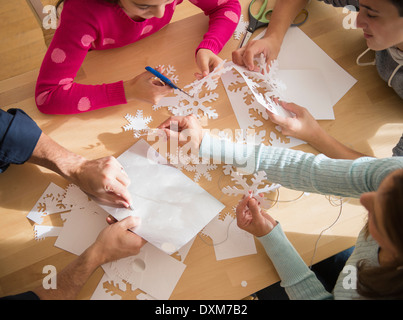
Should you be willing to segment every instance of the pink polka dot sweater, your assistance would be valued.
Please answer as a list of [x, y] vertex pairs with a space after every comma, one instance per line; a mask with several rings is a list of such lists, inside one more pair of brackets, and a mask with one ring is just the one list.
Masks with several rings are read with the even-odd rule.
[[[51, 114], [74, 114], [93, 110], [105, 107], [127, 103], [123, 86], [123, 81], [98, 85], [85, 85], [74, 82], [75, 77], [83, 62], [89, 50], [102, 50], [120, 47], [130, 44], [148, 36], [159, 30], [170, 22], [176, 6], [184, 0], [176, 0], [166, 6], [164, 16], [160, 18], [153, 18], [138, 22], [131, 19], [119, 5], [102, 0], [66, 0], [60, 18], [60, 23], [56, 31], [42, 63], [37, 82], [35, 92], [36, 103], [39, 110], [44, 113]], [[240, 5], [238, 0], [191, 0], [192, 3], [201, 8], [210, 19], [209, 27], [197, 49], [206, 48], [218, 54], [229, 39], [236, 27], [240, 14]]]

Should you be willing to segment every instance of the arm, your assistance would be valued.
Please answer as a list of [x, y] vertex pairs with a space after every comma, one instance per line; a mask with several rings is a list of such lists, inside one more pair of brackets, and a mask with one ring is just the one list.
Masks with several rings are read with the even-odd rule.
[[5, 171], [10, 164], [22, 164], [30, 158], [35, 147], [41, 135], [42, 131], [30, 117], [25, 112], [20, 109], [9, 109], [7, 112], [0, 109], [0, 173]]
[[281, 280], [281, 284], [285, 289], [290, 299], [329, 299], [333, 296], [325, 290], [323, 286], [312, 271], [307, 266], [298, 253], [289, 241], [282, 230], [280, 224], [276, 221], [268, 214], [260, 209], [257, 200], [248, 196], [241, 200], [237, 207], [236, 212], [237, 223], [238, 227], [252, 234], [261, 241]]
[[[173, 90], [168, 86], [164, 86], [159, 82], [153, 80], [153, 76], [146, 71], [129, 80], [97, 85], [80, 84], [74, 81], [77, 74], [88, 52], [95, 43], [102, 45], [107, 39], [102, 32], [109, 32], [107, 23], [113, 24], [114, 20], [104, 10], [111, 10], [101, 2], [98, 7], [95, 2], [66, 1], [60, 19], [60, 26], [57, 28], [51, 43], [46, 53], [40, 69], [35, 91], [36, 103], [39, 110], [44, 113], [51, 114], [74, 114], [126, 103], [135, 99], [155, 103], [163, 96]], [[97, 17], [99, 9], [101, 17]], [[128, 44], [123, 41], [120, 45]], [[92, 5], [97, 6], [92, 9]]]
[[249, 41], [246, 46], [233, 52], [232, 57], [233, 62], [241, 66], [245, 66], [250, 70], [254, 70], [254, 65], [253, 58], [263, 52], [268, 62], [277, 58], [285, 35], [288, 29], [295, 18], [308, 2], [308, 0], [282, 0], [280, 1], [276, 1], [271, 18], [270, 22], [267, 28], [265, 35], [262, 39]]
[[76, 259], [71, 263], [57, 275], [57, 289], [45, 289], [41, 286], [33, 291], [41, 300], [53, 299], [51, 300], [62, 299], [67, 300], [75, 298], [94, 271], [101, 265], [107, 262], [138, 254], [145, 241], [139, 236], [128, 230], [137, 226], [139, 222], [131, 216], [121, 221], [112, 224], [107, 227], [100, 233], [95, 242]]
[[127, 189], [130, 182], [128, 177], [117, 160], [113, 157], [109, 157], [93, 160], [88, 160], [79, 155], [69, 151], [60, 145], [43, 133], [42, 133], [34, 150], [29, 160], [29, 162], [45, 167], [59, 174], [72, 183], [77, 185], [85, 192], [95, 197], [99, 201], [111, 205], [128, 207], [131, 203], [131, 197]]
[[227, 42], [231, 37], [239, 21], [241, 11], [241, 7], [238, 0], [218, 1], [218, 6], [216, 0], [208, 0], [206, 1], [197, 1], [196, 5], [203, 10], [205, 14], [209, 16], [209, 26], [208, 30], [204, 35], [202, 40], [196, 50], [196, 62], [202, 74], [195, 75], [199, 78], [205, 76], [217, 66], [222, 60], [217, 56]]
[[269, 116], [271, 121], [281, 127], [281, 132], [285, 135], [294, 137], [302, 140], [308, 143], [320, 152], [331, 158], [340, 159], [355, 159], [366, 156], [363, 154], [345, 146], [327, 133], [318, 123], [309, 112], [308, 110], [293, 103], [280, 102], [283, 108], [289, 111], [295, 115], [294, 117], [290, 118], [283, 117], [272, 113], [268, 111]]
[[42, 63], [37, 81], [35, 93], [37, 107], [41, 112], [51, 114], [74, 114], [114, 105], [123, 104], [127, 102], [126, 100], [122, 81], [108, 84], [96, 85], [85, 85], [74, 82], [76, 75], [93, 43], [98, 36], [98, 32], [91, 19], [93, 18], [91, 14], [85, 14], [87, 9], [84, 4], [82, 7], [76, 7], [77, 2], [71, 3], [67, 0], [63, 8], [60, 19], [60, 24], [56, 31]]
[[[324, 194], [329, 194], [348, 197], [358, 197], [363, 193], [377, 190], [383, 179], [393, 171], [403, 168], [403, 157], [395, 157], [380, 159], [364, 157], [355, 160], [331, 159], [322, 154], [316, 155], [295, 150], [284, 148], [250, 144], [240, 144], [214, 137], [203, 131], [195, 115], [183, 117], [177, 116], [171, 117], [162, 123], [159, 127], [170, 138], [178, 138], [180, 142], [190, 140], [189, 144], [199, 146], [199, 156], [205, 159], [212, 158], [214, 164], [232, 164], [248, 174], [264, 170], [268, 180], [282, 185], [287, 188], [309, 192]], [[170, 125], [173, 122], [178, 130], [171, 130]]]

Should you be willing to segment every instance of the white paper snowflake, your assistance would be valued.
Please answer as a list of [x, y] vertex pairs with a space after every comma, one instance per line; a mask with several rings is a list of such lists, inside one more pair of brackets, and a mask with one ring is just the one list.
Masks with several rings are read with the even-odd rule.
[[[210, 119], [214, 119], [218, 118], [218, 114], [211, 106], [219, 97], [217, 93], [212, 91], [217, 88], [217, 86], [221, 75], [229, 70], [231, 68], [224, 67], [224, 61], [218, 65], [209, 75], [199, 80], [197, 80], [186, 86], [184, 88], [189, 94], [189, 96], [180, 91], [175, 91], [175, 96], [162, 98], [158, 103], [153, 106], [154, 111], [166, 106], [171, 113], [177, 116], [185, 116], [193, 113], [199, 117], [206, 116]], [[198, 114], [200, 110], [203, 115]]]
[[233, 35], [235, 40], [240, 40], [241, 38], [246, 32], [249, 22], [244, 20], [244, 17], [242, 13], [239, 20], [239, 21]]
[[[232, 170], [230, 174], [232, 178], [231, 180], [235, 182], [239, 187], [233, 186], [235, 187], [229, 186], [222, 188], [222, 192], [228, 195], [233, 196], [243, 195], [248, 196], [250, 191], [252, 196], [260, 202], [261, 207], [267, 209], [271, 207], [271, 201], [264, 198], [264, 194], [272, 192], [282, 186], [278, 184], [268, 184], [263, 181], [266, 179], [266, 174], [263, 170], [253, 174], [253, 178], [251, 178], [252, 183], [250, 186], [247, 181], [247, 180], [243, 175], [236, 171]], [[265, 186], [259, 189], [259, 186], [263, 184]]]
[[196, 183], [203, 176], [209, 181], [213, 180], [209, 171], [217, 169], [217, 165], [209, 163], [209, 159], [204, 159], [200, 160], [196, 155], [191, 154], [189, 155], [184, 153], [182, 148], [178, 148], [179, 150], [175, 154], [167, 153], [166, 157], [170, 160], [170, 164], [172, 164], [176, 167], [181, 170], [183, 169], [189, 172], [195, 172], [195, 175], [193, 179]]
[[126, 131], [133, 130], [133, 133], [135, 138], [139, 138], [144, 132], [145, 131], [149, 129], [148, 124], [152, 121], [152, 117], [151, 116], [143, 118], [143, 111], [141, 110], [137, 110], [136, 116], [133, 116], [129, 114], [126, 115], [125, 118], [129, 123], [122, 127]]

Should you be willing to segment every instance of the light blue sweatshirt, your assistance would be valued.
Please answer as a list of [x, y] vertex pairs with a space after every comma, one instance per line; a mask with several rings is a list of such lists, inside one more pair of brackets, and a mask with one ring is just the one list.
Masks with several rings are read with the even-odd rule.
[[[212, 158], [214, 163], [223, 163], [232, 164], [248, 174], [260, 171], [266, 171], [268, 181], [278, 183], [287, 188], [309, 192], [357, 198], [363, 193], [377, 190], [384, 178], [394, 171], [403, 168], [403, 157], [395, 157], [380, 159], [365, 157], [354, 160], [344, 160], [330, 159], [322, 154], [316, 155], [290, 149], [258, 145], [251, 145], [237, 144], [224, 140], [220, 140], [206, 133], [201, 143], [199, 155], [204, 158]], [[259, 238], [276, 269], [281, 279], [281, 284], [291, 299], [354, 299], [359, 298], [355, 289], [343, 284], [344, 277], [351, 274], [340, 274], [333, 293], [327, 292], [323, 286], [299, 255], [287, 238], [278, 224], [268, 235]], [[378, 265], [378, 244], [370, 237], [366, 238], [362, 230], [359, 236], [353, 252], [346, 265], [355, 266], [358, 260], [366, 258], [374, 265]]]

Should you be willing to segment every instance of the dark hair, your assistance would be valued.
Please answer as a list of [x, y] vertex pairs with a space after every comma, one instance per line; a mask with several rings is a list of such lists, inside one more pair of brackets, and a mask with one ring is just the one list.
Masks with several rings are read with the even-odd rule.
[[371, 266], [364, 260], [359, 261], [357, 265], [357, 292], [362, 296], [375, 299], [403, 299], [403, 212], [403, 169], [399, 173], [392, 177], [393, 186], [387, 192], [383, 193], [383, 207], [387, 216], [382, 222], [390, 240], [398, 251], [399, 255], [394, 262], [386, 266], [375, 267]]
[[400, 17], [403, 17], [403, 1], [401, 0], [389, 0], [397, 9], [399, 13]]

